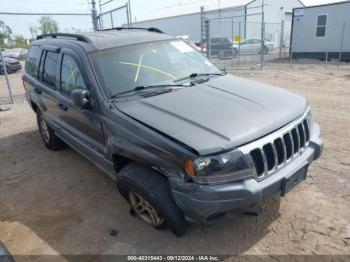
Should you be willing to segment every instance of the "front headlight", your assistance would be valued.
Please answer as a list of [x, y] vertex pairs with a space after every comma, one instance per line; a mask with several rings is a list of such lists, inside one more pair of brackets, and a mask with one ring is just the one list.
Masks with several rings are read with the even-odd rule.
[[187, 160], [185, 163], [185, 169], [188, 175], [192, 177], [194, 181], [203, 182], [221, 182], [237, 180], [241, 180], [248, 177], [252, 176], [252, 168], [248, 164], [243, 155], [239, 150], [232, 151], [214, 155], [201, 157], [197, 159], [193, 160]]

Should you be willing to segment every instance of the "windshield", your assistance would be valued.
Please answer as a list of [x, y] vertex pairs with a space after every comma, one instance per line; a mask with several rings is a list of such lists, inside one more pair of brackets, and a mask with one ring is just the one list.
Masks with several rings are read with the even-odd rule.
[[100, 51], [93, 54], [94, 65], [103, 85], [107, 88], [110, 96], [114, 96], [118, 94], [133, 90], [138, 87], [143, 86], [166, 85], [173, 85], [175, 80], [186, 77], [194, 73], [201, 74], [219, 74], [221, 71], [201, 54], [182, 40], [173, 40], [169, 41], [154, 42], [114, 48], [109, 50]]

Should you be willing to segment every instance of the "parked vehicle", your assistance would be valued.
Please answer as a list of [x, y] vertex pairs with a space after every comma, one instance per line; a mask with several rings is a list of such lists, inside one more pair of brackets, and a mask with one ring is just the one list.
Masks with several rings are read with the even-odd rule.
[[274, 48], [274, 44], [272, 42], [264, 40], [264, 45], [262, 48], [262, 44], [260, 39], [246, 39], [242, 41], [241, 40], [240, 45], [238, 42], [234, 42], [233, 45], [234, 52], [236, 53], [240, 52], [240, 54], [261, 54], [261, 50], [263, 50], [264, 54], [266, 54]]
[[[17, 71], [21, 70], [22, 67], [19, 61], [18, 60], [6, 57], [4, 57], [4, 61], [6, 66], [7, 72], [9, 74], [17, 72]], [[4, 74], [4, 70], [3, 63], [0, 58], [0, 75], [2, 75]]]
[[211, 37], [210, 40], [209, 44], [210, 56], [217, 56], [217, 57], [222, 59], [225, 58], [229, 58], [237, 54], [233, 48], [232, 43], [227, 37]]
[[20, 60], [25, 60], [27, 56], [28, 50], [29, 49], [21, 48], [14, 48], [12, 49], [7, 49], [4, 51], [3, 52], [3, 56], [6, 57], [15, 59]]
[[40, 37], [32, 43], [23, 76], [28, 101], [36, 114], [39, 132], [46, 147], [51, 150], [60, 150], [67, 144], [79, 152], [117, 182], [120, 193], [130, 203], [132, 212], [144, 221], [156, 228], [169, 228], [178, 236], [184, 235], [187, 222], [212, 223], [231, 218], [257, 204], [262, 200], [277, 192], [283, 196], [306, 177], [308, 166], [321, 155], [322, 149], [319, 126], [312, 120], [309, 105], [304, 98], [281, 89], [223, 73], [200, 53], [183, 41], [153, 28], [148, 30], [120, 28], [116, 31], [73, 34], [55, 34]]

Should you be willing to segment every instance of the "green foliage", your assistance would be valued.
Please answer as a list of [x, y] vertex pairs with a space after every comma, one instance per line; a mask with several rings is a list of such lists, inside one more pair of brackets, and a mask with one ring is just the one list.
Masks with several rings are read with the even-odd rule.
[[5, 41], [10, 39], [10, 37], [12, 33], [12, 31], [10, 27], [6, 25], [3, 21], [0, 20], [0, 46], [3, 47], [5, 46]]
[[20, 35], [16, 35], [13, 40], [13, 42], [12, 47], [15, 48], [28, 48], [27, 40], [24, 36]]
[[40, 30], [41, 34], [57, 33], [59, 30], [58, 23], [53, 19], [49, 16], [42, 16], [39, 20], [39, 25], [38, 29]]

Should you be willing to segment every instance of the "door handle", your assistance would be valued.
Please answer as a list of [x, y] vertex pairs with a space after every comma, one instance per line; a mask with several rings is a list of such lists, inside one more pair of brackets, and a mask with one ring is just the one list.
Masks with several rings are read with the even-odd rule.
[[34, 88], [34, 90], [37, 94], [41, 94], [43, 92], [38, 88]]
[[58, 105], [61, 110], [66, 111], [68, 110], [68, 107], [60, 103]]

